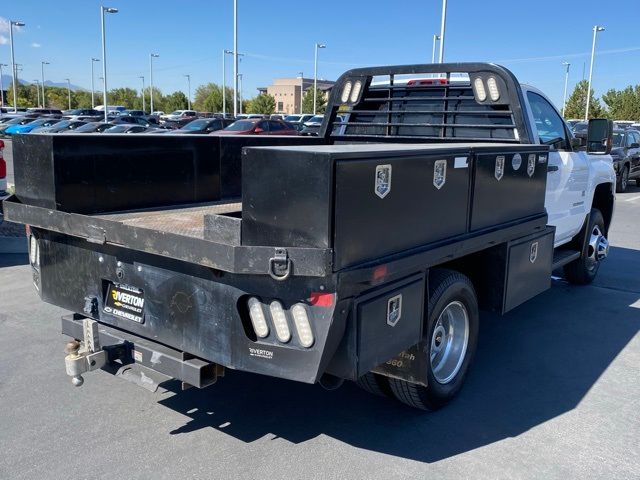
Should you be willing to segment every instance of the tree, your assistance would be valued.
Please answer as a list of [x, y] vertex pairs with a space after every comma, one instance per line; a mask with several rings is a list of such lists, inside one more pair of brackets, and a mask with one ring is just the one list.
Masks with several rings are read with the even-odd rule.
[[[196, 88], [193, 104], [193, 108], [199, 111], [218, 112], [222, 112], [223, 107], [222, 88], [218, 85], [214, 83], [203, 84]], [[226, 86], [225, 92], [227, 112], [233, 111], [233, 89]]]
[[619, 91], [612, 89], [606, 92], [602, 98], [608, 109], [611, 118], [619, 120], [637, 120], [640, 116], [640, 85], [636, 85], [635, 87], [629, 86], [623, 90]]
[[176, 91], [164, 98], [164, 104], [167, 112], [171, 111], [186, 109], [188, 108], [188, 100], [186, 95], [181, 91]]
[[275, 111], [275, 98], [267, 94], [260, 94], [250, 101], [247, 107], [247, 113], [269, 114], [273, 114]]
[[138, 96], [138, 92], [134, 89], [124, 87], [126, 88], [116, 88], [109, 91], [107, 96], [109, 105], [120, 105], [124, 106], [128, 109], [132, 109]]
[[[306, 91], [303, 97], [302, 104], [302, 111], [305, 113], [313, 113], [313, 89], [311, 88]], [[327, 102], [324, 93], [320, 90], [316, 88], [316, 113], [321, 114], [325, 112]]]
[[[575, 118], [582, 119], [585, 115], [588, 84], [587, 80], [581, 80], [576, 86], [570, 97], [568, 98], [565, 109], [565, 118]], [[606, 116], [606, 112], [594, 94], [593, 89], [590, 90], [590, 99], [589, 118], [601, 118]]]

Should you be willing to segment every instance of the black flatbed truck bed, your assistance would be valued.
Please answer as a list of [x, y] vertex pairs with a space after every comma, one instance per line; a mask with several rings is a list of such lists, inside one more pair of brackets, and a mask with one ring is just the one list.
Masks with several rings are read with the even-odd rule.
[[[120, 137], [114, 146], [101, 141], [101, 153], [88, 168], [79, 163], [74, 134], [63, 138], [17, 137], [15, 158], [27, 158], [30, 167], [49, 172], [45, 195], [37, 195], [38, 185], [17, 167], [17, 194], [3, 204], [6, 219], [31, 225], [34, 281], [43, 299], [76, 313], [62, 321], [64, 332], [76, 338], [80, 327], [93, 329], [95, 338], [120, 338], [117, 345], [103, 345], [108, 360], [154, 367], [135, 345], [141, 343], [153, 358], [152, 343], [159, 345], [156, 357], [176, 357], [178, 364], [197, 359], [216, 377], [222, 366], [332, 387], [344, 379], [357, 380], [371, 371], [415, 385], [430, 386], [422, 340], [427, 333], [430, 270], [454, 269], [473, 281], [480, 307], [503, 313], [550, 287], [554, 229], [548, 226], [544, 205], [547, 147], [516, 140], [501, 132], [510, 126], [502, 121], [486, 142], [429, 137], [417, 144], [393, 143], [393, 135], [363, 136], [356, 121], [358, 143], [353, 143], [348, 127], [328, 127], [336, 118], [336, 100], [314, 145], [287, 146], [278, 140], [252, 141], [251, 147], [243, 149], [241, 184], [228, 189], [221, 172], [239, 171], [232, 157], [221, 155], [217, 174], [206, 165], [206, 149], [225, 150], [208, 139], [189, 139], [195, 156], [182, 159], [178, 169], [187, 175], [177, 183], [182, 199], [177, 206], [163, 200], [154, 205], [153, 191], [147, 188], [144, 198], [133, 199], [136, 210], [110, 210], [120, 189], [129, 195], [142, 180], [134, 174], [121, 182], [116, 177], [85, 197], [72, 196], [82, 172], [71, 172], [70, 166], [95, 172], [106, 158], [124, 162], [130, 150], [140, 157], [140, 140]], [[517, 92], [509, 73], [494, 66], [485, 66], [510, 89], [508, 110], [514, 128], [521, 120]], [[193, 158], [217, 184], [217, 198], [193, 203], [203, 192]], [[116, 315], [111, 296], [145, 305], [137, 314]], [[196, 386], [210, 385], [216, 379], [194, 373], [182, 374], [173, 367], [174, 377]], [[387, 362], [411, 348], [414, 362]], [[454, 123], [441, 129], [482, 129], [482, 125]], [[81, 364], [82, 355], [72, 347], [70, 357]], [[284, 318], [287, 336], [278, 329], [278, 319]], [[255, 321], [256, 307], [268, 326]], [[338, 83], [338, 90], [354, 74], [350, 72]], [[158, 172], [149, 169], [146, 186]], [[367, 84], [362, 101], [375, 89]], [[398, 126], [389, 121], [387, 133]], [[189, 188], [198, 184], [195, 198]], [[86, 135], [76, 141], [87, 145]], [[468, 70], [483, 72], [480, 65]]]

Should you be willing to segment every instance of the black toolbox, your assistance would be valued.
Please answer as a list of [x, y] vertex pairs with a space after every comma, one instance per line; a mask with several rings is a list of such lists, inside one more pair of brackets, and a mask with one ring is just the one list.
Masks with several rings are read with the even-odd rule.
[[[468, 233], [486, 230], [539, 215], [545, 215], [544, 207], [547, 147], [534, 145], [437, 143], [433, 144], [352, 144], [321, 146], [247, 148], [243, 156], [243, 190], [242, 245], [334, 248], [334, 268], [339, 269], [425, 245], [451, 240]], [[534, 168], [529, 167], [529, 162], [535, 162]]]

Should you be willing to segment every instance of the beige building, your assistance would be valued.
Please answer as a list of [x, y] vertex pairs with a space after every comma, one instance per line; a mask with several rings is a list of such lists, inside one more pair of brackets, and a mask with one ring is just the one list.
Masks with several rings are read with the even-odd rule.
[[[281, 114], [289, 114], [300, 113], [302, 96], [307, 90], [313, 88], [313, 79], [299, 77], [295, 78], [282, 78], [274, 79], [273, 84], [267, 87], [259, 87], [257, 91], [261, 94], [267, 94], [271, 96], [275, 99], [276, 105], [275, 112]], [[318, 89], [324, 92], [325, 98], [328, 99], [331, 89], [335, 83], [334, 81], [322, 80], [318, 79], [317, 83]], [[305, 113], [313, 113], [311, 112], [302, 112]]]

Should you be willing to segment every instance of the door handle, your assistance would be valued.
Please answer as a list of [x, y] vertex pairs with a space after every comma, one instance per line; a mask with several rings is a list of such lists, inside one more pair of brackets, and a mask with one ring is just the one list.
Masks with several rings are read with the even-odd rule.
[[559, 167], [557, 166], [553, 166], [551, 165], [547, 167], [547, 171], [550, 172], [555, 172], [559, 170]]

